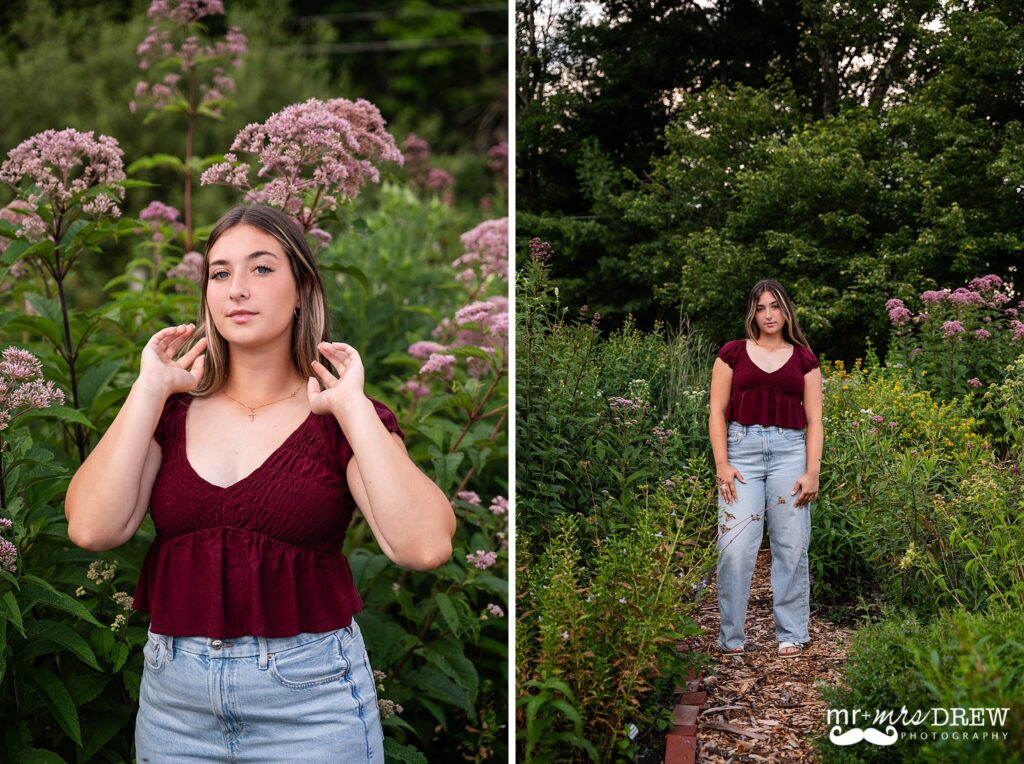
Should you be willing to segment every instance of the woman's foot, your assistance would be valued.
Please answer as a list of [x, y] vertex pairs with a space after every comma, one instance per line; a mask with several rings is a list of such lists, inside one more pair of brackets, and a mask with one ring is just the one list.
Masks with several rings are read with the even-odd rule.
[[799, 643], [785, 642], [779, 642], [778, 654], [780, 658], [790, 658], [799, 657], [802, 653], [803, 645]]
[[745, 649], [742, 645], [738, 647], [730, 649], [720, 648], [720, 650], [723, 655], [730, 656], [743, 655]]

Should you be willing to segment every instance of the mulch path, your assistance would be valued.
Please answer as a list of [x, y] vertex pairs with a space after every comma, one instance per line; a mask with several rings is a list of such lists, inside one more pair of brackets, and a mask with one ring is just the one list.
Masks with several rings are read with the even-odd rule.
[[697, 761], [718, 764], [733, 762], [783, 762], [799, 764], [816, 761], [811, 741], [826, 733], [825, 705], [814, 684], [821, 680], [832, 683], [838, 680], [844, 659], [849, 636], [852, 630], [819, 619], [812, 608], [809, 631], [811, 640], [799, 658], [779, 659], [775, 638], [770, 581], [770, 550], [762, 548], [757, 558], [746, 622], [746, 652], [741, 656], [721, 656], [716, 644], [719, 622], [716, 587], [713, 579], [697, 616], [704, 633], [687, 641], [686, 647], [711, 656], [714, 662], [703, 682], [709, 696], [701, 709], [697, 734]]

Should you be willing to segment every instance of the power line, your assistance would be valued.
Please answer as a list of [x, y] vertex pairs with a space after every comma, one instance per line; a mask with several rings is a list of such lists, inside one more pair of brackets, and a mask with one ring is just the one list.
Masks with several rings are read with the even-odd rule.
[[423, 49], [437, 49], [478, 46], [483, 47], [490, 44], [507, 44], [507, 38], [503, 36], [488, 36], [479, 35], [464, 37], [384, 40], [340, 43], [325, 43], [284, 46], [271, 46], [264, 49], [272, 51], [303, 53], [337, 53], [380, 52]]
[[504, 3], [491, 3], [448, 8], [433, 6], [418, 8], [413, 8], [391, 11], [370, 11], [343, 13], [315, 14], [295, 17], [296, 21], [302, 24], [311, 24], [321, 20], [333, 22], [344, 21], [372, 21], [413, 16], [421, 16], [455, 12], [465, 15], [503, 11], [508, 11], [508, 5]]

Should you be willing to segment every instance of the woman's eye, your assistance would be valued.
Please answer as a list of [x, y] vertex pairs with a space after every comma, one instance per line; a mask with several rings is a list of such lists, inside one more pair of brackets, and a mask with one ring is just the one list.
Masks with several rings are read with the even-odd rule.
[[255, 270], [259, 273], [267, 274], [273, 272], [273, 269], [268, 266], [264, 265], [258, 265]]
[[227, 271], [219, 271], [210, 274], [210, 280], [223, 280], [219, 277], [223, 276], [227, 276]]

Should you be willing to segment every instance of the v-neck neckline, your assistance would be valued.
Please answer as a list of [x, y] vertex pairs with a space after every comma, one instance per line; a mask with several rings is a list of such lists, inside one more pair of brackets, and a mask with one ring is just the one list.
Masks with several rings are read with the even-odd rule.
[[187, 448], [188, 440], [187, 427], [188, 413], [191, 407], [192, 396], [185, 395], [186, 403], [182, 424], [183, 451], [184, 461], [189, 471], [200, 481], [208, 487], [221, 491], [228, 491], [248, 481], [265, 468], [307, 425], [314, 415], [312, 411], [299, 424], [276, 448], [272, 450], [258, 466], [241, 478], [225, 486], [218, 485], [203, 477], [193, 466], [189, 457]]
[[796, 351], [796, 345], [792, 346], [790, 355], [784, 363], [776, 369], [772, 371], [768, 371], [758, 365], [749, 352], [749, 340], [744, 340], [744, 350], [748, 359], [752, 365], [766, 375], [771, 375], [780, 371], [790, 363], [795, 355]]

